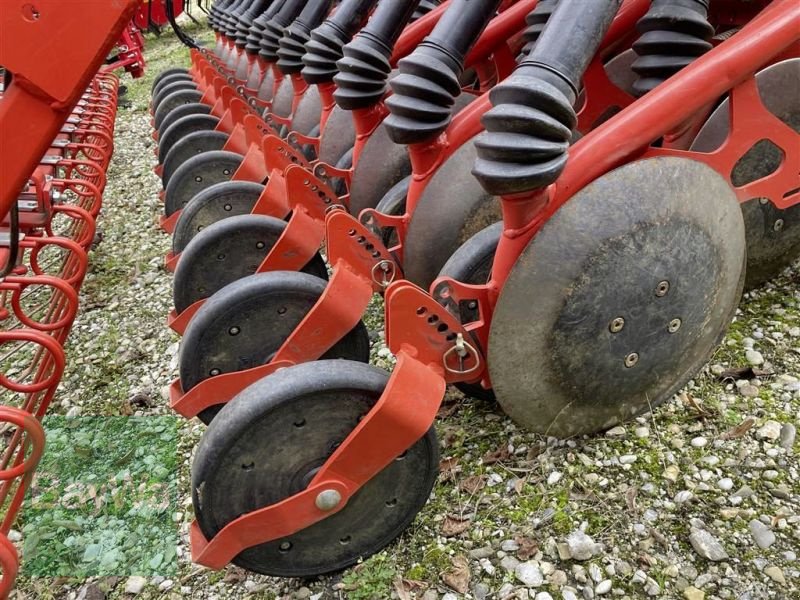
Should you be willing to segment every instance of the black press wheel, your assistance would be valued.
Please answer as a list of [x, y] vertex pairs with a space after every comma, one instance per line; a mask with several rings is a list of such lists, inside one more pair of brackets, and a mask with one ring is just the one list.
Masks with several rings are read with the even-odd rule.
[[[324, 292], [327, 281], [305, 273], [291, 272], [273, 272], [253, 275], [233, 282], [208, 299], [194, 317], [187, 328], [180, 348], [179, 367], [181, 385], [186, 392], [208, 377], [251, 368], [267, 363]], [[366, 363], [369, 359], [369, 338], [365, 326], [360, 322], [321, 358], [342, 358]], [[209, 423], [219, 407], [213, 407], [201, 413], [200, 418]]]
[[[387, 382], [388, 374], [371, 366], [347, 361], [318, 361], [281, 370], [245, 389], [219, 413], [200, 441], [192, 468], [192, 485], [195, 514], [203, 534], [210, 539], [228, 523], [243, 514], [275, 503], [305, 489], [317, 470], [378, 400]], [[437, 476], [439, 455], [434, 428], [363, 486], [340, 512], [290, 536], [245, 550], [232, 561], [238, 566], [258, 573], [283, 577], [308, 577], [341, 570], [381, 550], [403, 532], [425, 505]]]
[[226, 181], [212, 186], [195, 195], [183, 209], [174, 229], [172, 241], [172, 249], [175, 254], [181, 253], [196, 234], [211, 225], [226, 218], [251, 213], [258, 199], [266, 187], [259, 183], [244, 181]]
[[[245, 214], [231, 217], [212, 224], [198, 233], [183, 250], [177, 264], [173, 286], [173, 295], [177, 311], [181, 312], [197, 301], [211, 296], [232, 282], [253, 274], [278, 240], [287, 225], [285, 221], [270, 216]], [[321, 255], [317, 253], [302, 270], [322, 279], [327, 279], [327, 270]]]
[[170, 180], [180, 166], [190, 158], [194, 157], [206, 152], [222, 150], [229, 137], [227, 133], [219, 131], [198, 131], [189, 134], [175, 143], [165, 157], [163, 161], [162, 186], [166, 188]]
[[221, 150], [219, 151], [205, 152], [187, 159], [172, 175], [165, 188], [165, 213], [167, 217], [180, 210], [199, 192], [217, 183], [230, 180], [233, 175], [241, 164], [244, 158], [241, 154]]

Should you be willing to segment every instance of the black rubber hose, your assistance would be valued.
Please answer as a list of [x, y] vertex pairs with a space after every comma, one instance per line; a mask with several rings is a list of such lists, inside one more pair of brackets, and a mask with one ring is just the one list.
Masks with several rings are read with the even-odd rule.
[[534, 48], [508, 79], [489, 92], [493, 107], [484, 115], [482, 122], [487, 130], [474, 141], [478, 155], [472, 172], [487, 192], [497, 195], [527, 192], [545, 187], [556, 180], [566, 164], [568, 148], [577, 119], [573, 107], [584, 72], [593, 58], [619, 7], [621, 0], [561, 0], [555, 8]]
[[496, 12], [501, 0], [486, 0], [482, 2], [471, 0], [453, 0], [430, 34], [411, 54], [399, 62], [399, 74], [391, 82], [392, 94], [386, 102], [391, 114], [385, 119], [384, 124], [391, 139], [398, 144], [420, 143], [434, 138], [446, 128], [451, 118], [451, 111], [455, 98], [462, 92], [459, 79], [463, 71], [465, 57]]
[[306, 51], [304, 46], [310, 39], [311, 31], [321, 24], [329, 12], [332, 5], [332, 0], [310, 0], [298, 17], [285, 31], [283, 36], [280, 40], [277, 52], [278, 57], [277, 66], [285, 74], [299, 73], [304, 66], [302, 58]]
[[711, 39], [714, 34], [714, 29], [707, 20], [709, 0], [654, 0], [649, 10], [638, 22], [636, 28], [641, 35], [632, 47], [638, 57], [630, 67], [639, 76], [633, 87], [636, 94], [640, 96], [648, 92], [712, 48]]
[[391, 71], [390, 59], [394, 45], [419, 4], [419, 0], [380, 0], [369, 22], [343, 49], [343, 56], [337, 63], [338, 73], [334, 78], [337, 88], [334, 97], [338, 105], [345, 110], [353, 110], [372, 106], [382, 98], [386, 91], [388, 77]]
[[308, 83], [313, 84], [331, 82], [338, 71], [336, 63], [343, 55], [343, 48], [352, 38], [361, 26], [369, 13], [375, 6], [377, 0], [343, 0], [334, 13], [319, 26], [311, 32], [310, 39], [305, 46], [306, 52], [301, 59], [303, 63], [302, 76]]
[[305, 4], [305, 0], [286, 0], [279, 10], [264, 26], [260, 42], [259, 56], [268, 62], [274, 62], [278, 59], [277, 52], [280, 40], [283, 35], [284, 31], [298, 16], [302, 10]]

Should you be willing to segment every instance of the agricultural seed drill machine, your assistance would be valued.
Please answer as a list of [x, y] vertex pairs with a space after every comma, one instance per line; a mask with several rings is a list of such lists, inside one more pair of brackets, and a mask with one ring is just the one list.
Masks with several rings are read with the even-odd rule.
[[[701, 368], [726, 331], [744, 287], [756, 286], [776, 275], [800, 254], [800, 44], [800, 8], [796, 3], [723, 0], [549, 0], [420, 2], [411, 0], [220, 0], [211, 7], [209, 22], [217, 34], [214, 51], [192, 48], [192, 67], [162, 72], [153, 88], [152, 114], [164, 208], [163, 226], [174, 242], [165, 264], [174, 272], [174, 305], [168, 324], [182, 335], [179, 379], [170, 388], [173, 409], [209, 424], [194, 458], [192, 487], [196, 518], [191, 533], [194, 560], [219, 569], [229, 562], [272, 576], [307, 576], [338, 570], [379, 550], [405, 529], [425, 503], [437, 474], [438, 444], [432, 427], [447, 385], [496, 402], [512, 419], [533, 431], [561, 438], [601, 431], [665, 402]], [[391, 374], [369, 365], [369, 337], [361, 318], [375, 294], [383, 295], [386, 343], [397, 358]]]

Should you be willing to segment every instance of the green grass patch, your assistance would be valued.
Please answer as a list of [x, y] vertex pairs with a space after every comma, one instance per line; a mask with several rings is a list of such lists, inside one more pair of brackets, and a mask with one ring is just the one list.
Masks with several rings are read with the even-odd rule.
[[70, 419], [60, 416], [49, 416], [44, 421], [47, 438], [47, 449], [35, 477], [32, 491], [23, 510], [23, 573], [30, 577], [133, 575], [172, 575], [177, 571], [176, 550], [178, 531], [173, 518], [177, 505], [177, 448], [178, 420], [173, 417], [91, 417]]

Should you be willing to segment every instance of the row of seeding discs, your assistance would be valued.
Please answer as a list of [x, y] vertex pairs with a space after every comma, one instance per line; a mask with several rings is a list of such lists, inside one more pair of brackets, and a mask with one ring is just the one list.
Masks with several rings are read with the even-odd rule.
[[[800, 254], [800, 97], [786, 92], [799, 75], [797, 9], [788, 2], [754, 2], [710, 12], [706, 0], [611, 1], [587, 11], [574, 0], [424, 2], [405, 0], [284, 0], [218, 0], [209, 18], [218, 40], [214, 49], [192, 49], [192, 68], [165, 70], [154, 83], [152, 110], [165, 211], [161, 226], [174, 237], [167, 265], [174, 273], [174, 308], [168, 323], [181, 334], [180, 378], [171, 388], [173, 409], [209, 424], [193, 462], [193, 556], [200, 564], [220, 568], [230, 561], [253, 571], [280, 576], [307, 576], [341, 569], [382, 548], [404, 530], [425, 503], [437, 473], [438, 445], [432, 424], [447, 383], [469, 395], [496, 401], [515, 421], [536, 432], [564, 437], [601, 431], [664, 402], [701, 368], [730, 323], [742, 290], [772, 278]], [[391, 374], [368, 365], [370, 339], [361, 318], [375, 292], [384, 296], [387, 344], [398, 360]]]

